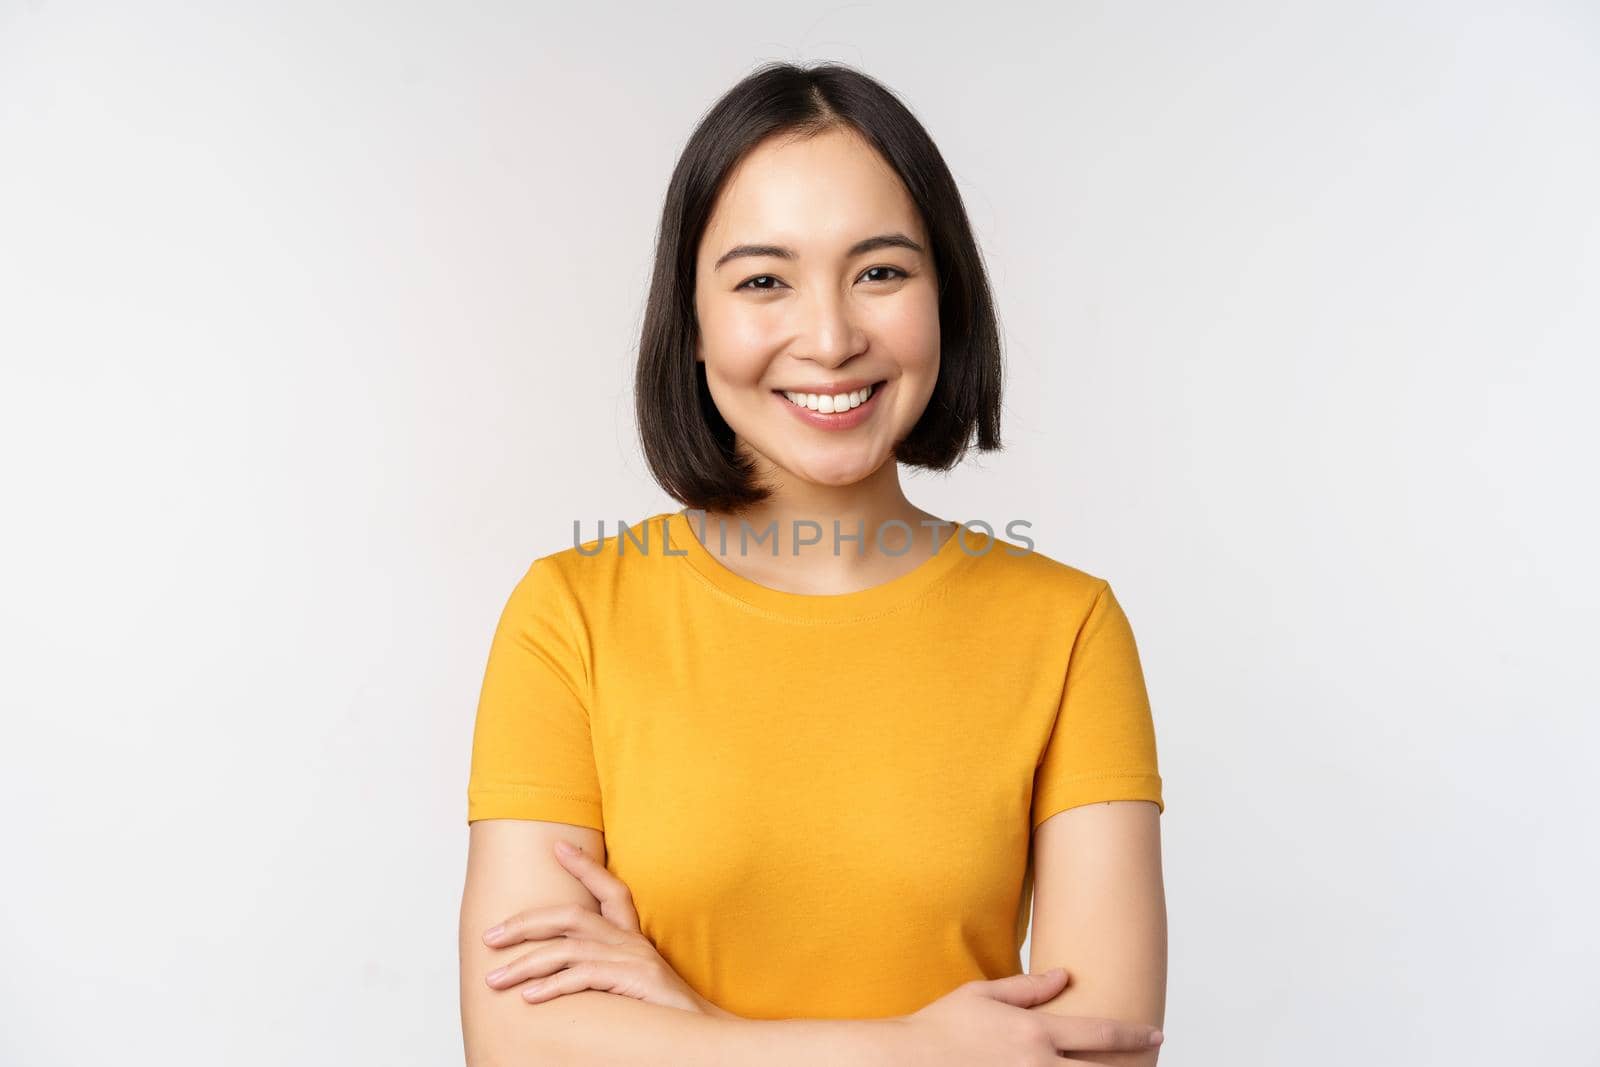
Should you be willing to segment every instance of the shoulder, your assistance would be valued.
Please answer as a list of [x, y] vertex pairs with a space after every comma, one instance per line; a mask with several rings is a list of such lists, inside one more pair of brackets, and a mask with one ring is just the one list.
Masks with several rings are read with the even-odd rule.
[[1030, 537], [984, 536], [967, 554], [973, 556], [971, 571], [976, 586], [990, 593], [1043, 610], [1085, 614], [1109, 593], [1109, 582], [1105, 577], [1039, 549]]
[[[645, 572], [660, 573], [659, 563], [667, 552], [664, 528], [670, 512], [659, 512], [640, 517], [570, 523], [566, 532], [570, 539], [566, 546], [534, 557], [528, 569], [528, 577], [536, 585], [561, 592], [579, 602], [606, 595], [625, 582], [638, 580]], [[682, 551], [674, 548], [670, 554], [677, 555]]]

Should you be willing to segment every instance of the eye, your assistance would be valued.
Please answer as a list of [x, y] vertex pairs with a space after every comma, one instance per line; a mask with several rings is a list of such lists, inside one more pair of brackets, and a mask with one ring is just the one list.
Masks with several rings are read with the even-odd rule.
[[[867, 270], [863, 275], [864, 280], [883, 282], [909, 277], [908, 272], [894, 266], [876, 266]], [[748, 279], [735, 288], [738, 290], [757, 291], [760, 292], [773, 291], [784, 284], [771, 275], [758, 275]], [[865, 277], [877, 271], [892, 272], [890, 277], [869, 278]], [[754, 284], [765, 282], [772, 284]]]
[[772, 285], [752, 285], [752, 283], [765, 280], [779, 284], [774, 276], [766, 275], [761, 275], [750, 278], [736, 288], [742, 290], [748, 289], [754, 291], [770, 291], [776, 287]]

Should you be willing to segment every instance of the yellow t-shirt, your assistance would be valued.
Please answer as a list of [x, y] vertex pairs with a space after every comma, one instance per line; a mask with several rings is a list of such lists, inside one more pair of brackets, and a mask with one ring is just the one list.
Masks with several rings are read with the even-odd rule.
[[735, 574], [696, 538], [702, 519], [664, 511], [630, 530], [537, 558], [511, 592], [493, 638], [476, 717], [468, 791], [468, 820], [505, 818], [559, 821], [603, 831], [609, 868], [630, 887], [643, 931], [678, 974], [714, 1003], [749, 1018], [871, 1018], [911, 1013], [966, 981], [1018, 974], [1031, 906], [1031, 831], [1052, 814], [1085, 803], [1130, 799], [1162, 802], [1152, 718], [1132, 630], [1107, 581], [1003, 539], [945, 526], [939, 553], [886, 584], [836, 596], [778, 591]]

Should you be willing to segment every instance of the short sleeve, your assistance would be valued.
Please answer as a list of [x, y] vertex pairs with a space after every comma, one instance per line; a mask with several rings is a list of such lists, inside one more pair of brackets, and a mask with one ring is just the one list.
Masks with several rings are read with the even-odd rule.
[[587, 675], [578, 640], [571, 594], [554, 563], [547, 557], [535, 561], [512, 591], [500, 617], [491, 644], [476, 713], [467, 794], [467, 821], [496, 818], [556, 821], [603, 830], [602, 809], [586, 699]]
[[1116, 800], [1150, 800], [1164, 811], [1151, 709], [1132, 628], [1108, 583], [1102, 587], [1078, 632], [1070, 654], [1063, 694], [1055, 723], [1034, 776], [1032, 828], [1060, 811], [1085, 804]]

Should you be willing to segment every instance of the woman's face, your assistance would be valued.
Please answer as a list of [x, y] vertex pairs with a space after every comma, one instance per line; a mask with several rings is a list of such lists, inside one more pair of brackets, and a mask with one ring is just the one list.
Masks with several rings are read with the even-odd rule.
[[[939, 367], [938, 285], [928, 239], [919, 214], [897, 175], [857, 133], [834, 131], [786, 144], [783, 134], [755, 147], [735, 169], [719, 197], [698, 249], [695, 302], [700, 330], [696, 359], [705, 363], [710, 395], [744, 451], [812, 484], [839, 486], [854, 484], [877, 470], [916, 423], [932, 394]], [[873, 387], [865, 403], [816, 401], [802, 409], [784, 391], [832, 396], [855, 392], [864, 385]]]

